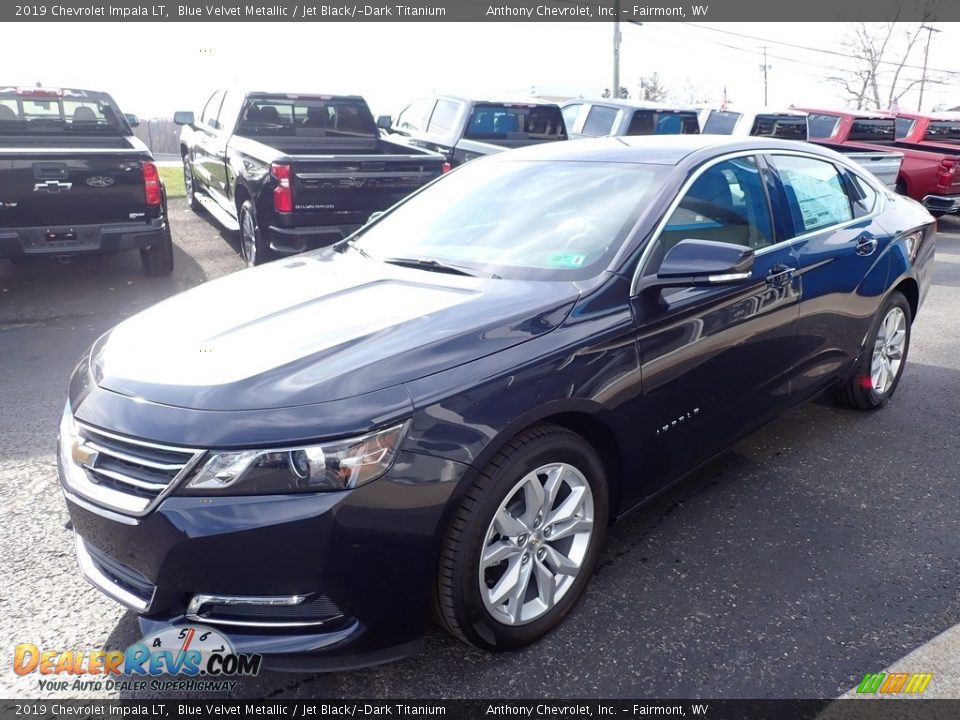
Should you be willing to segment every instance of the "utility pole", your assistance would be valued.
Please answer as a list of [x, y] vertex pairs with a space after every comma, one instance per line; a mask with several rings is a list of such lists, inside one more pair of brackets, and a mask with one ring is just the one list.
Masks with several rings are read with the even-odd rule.
[[920, 29], [928, 31], [928, 37], [926, 43], [924, 55], [923, 69], [921, 79], [917, 112], [922, 112], [922, 106], [924, 90], [926, 79], [929, 52], [931, 39], [934, 32], [940, 32], [940, 30], [928, 25], [923, 24]]
[[613, 51], [613, 84], [611, 90], [611, 97], [618, 100], [620, 96], [620, 47], [621, 37], [619, 17], [620, 17], [620, 0], [615, 0], [614, 5], [614, 10], [615, 18], [614, 22]]
[[759, 66], [763, 73], [764, 93], [764, 105], [766, 108], [769, 104], [768, 97], [768, 70], [772, 68], [767, 62], [767, 53], [768, 47], [766, 46], [762, 46], [763, 54], [763, 64]]

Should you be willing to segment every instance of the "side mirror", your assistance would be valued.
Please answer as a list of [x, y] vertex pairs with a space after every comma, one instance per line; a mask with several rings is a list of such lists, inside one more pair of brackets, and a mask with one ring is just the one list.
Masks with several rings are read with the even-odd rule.
[[378, 128], [383, 130], [390, 131], [392, 127], [392, 117], [388, 115], [381, 115], [377, 117], [376, 124]]
[[190, 111], [177, 111], [174, 115], [174, 120], [175, 124], [192, 126], [195, 122], [194, 112]]
[[376, 211], [371, 214], [366, 221], [364, 225], [369, 225], [377, 220], [383, 215], [385, 211]]
[[659, 288], [672, 287], [697, 287], [733, 284], [747, 280], [751, 277], [751, 271], [754, 261], [754, 250], [741, 245], [696, 239], [686, 239], [681, 241], [667, 252], [657, 273], [654, 285]]
[[141, 122], [138, 116], [134, 114], [125, 113], [124, 116], [131, 128], [135, 128], [140, 126]]

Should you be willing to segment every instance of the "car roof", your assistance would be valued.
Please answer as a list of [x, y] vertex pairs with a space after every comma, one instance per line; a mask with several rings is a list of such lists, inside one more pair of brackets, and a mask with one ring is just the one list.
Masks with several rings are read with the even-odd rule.
[[490, 160], [515, 161], [521, 160], [548, 161], [614, 162], [644, 164], [677, 165], [689, 156], [698, 155], [705, 159], [730, 152], [749, 151], [765, 152], [773, 150], [797, 150], [832, 158], [837, 157], [833, 151], [805, 142], [756, 137], [739, 138], [723, 135], [711, 135], [690, 134], [686, 135], [659, 135], [606, 137], [539, 144], [491, 156]]

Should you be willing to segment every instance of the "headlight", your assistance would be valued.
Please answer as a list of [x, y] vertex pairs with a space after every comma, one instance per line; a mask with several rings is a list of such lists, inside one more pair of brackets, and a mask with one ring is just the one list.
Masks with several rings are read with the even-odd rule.
[[244, 495], [345, 490], [361, 486], [380, 477], [393, 465], [409, 423], [405, 422], [387, 429], [356, 438], [309, 446], [276, 449], [213, 453], [201, 468], [178, 492], [182, 494], [199, 495], [219, 494]]

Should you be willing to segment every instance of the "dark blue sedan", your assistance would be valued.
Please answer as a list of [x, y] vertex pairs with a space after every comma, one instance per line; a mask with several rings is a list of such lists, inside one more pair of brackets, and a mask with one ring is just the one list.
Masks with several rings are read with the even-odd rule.
[[83, 574], [103, 592], [139, 613], [145, 634], [194, 623], [217, 629], [240, 652], [258, 652], [274, 667], [347, 667], [389, 660], [414, 651], [432, 616], [460, 639], [491, 650], [516, 648], [544, 636], [570, 612], [593, 573], [609, 523], [782, 412], [828, 389], [845, 405], [872, 411], [892, 398], [904, 370], [913, 322], [931, 282], [936, 222], [918, 203], [887, 191], [875, 178], [831, 151], [788, 141], [680, 136], [604, 139], [537, 146], [472, 162], [413, 195], [338, 245], [210, 282], [134, 316], [98, 340], [76, 368], [60, 430], [60, 470]]

